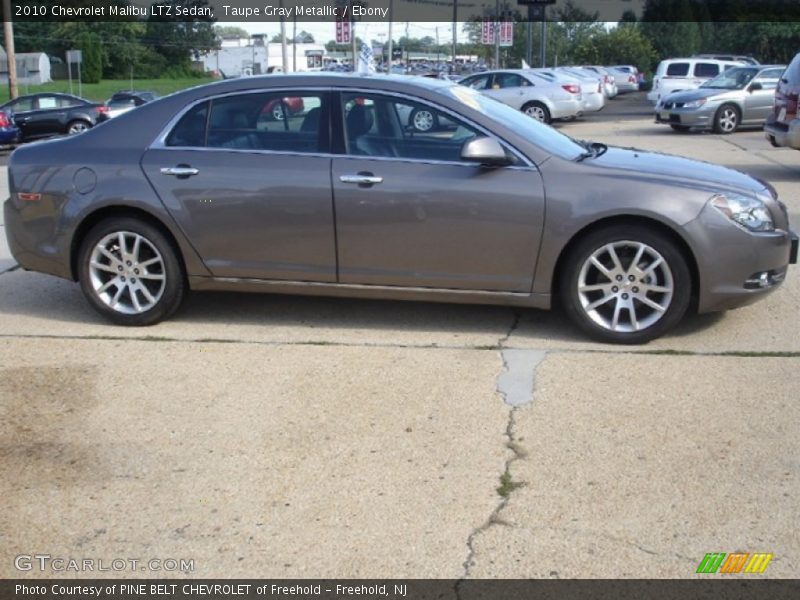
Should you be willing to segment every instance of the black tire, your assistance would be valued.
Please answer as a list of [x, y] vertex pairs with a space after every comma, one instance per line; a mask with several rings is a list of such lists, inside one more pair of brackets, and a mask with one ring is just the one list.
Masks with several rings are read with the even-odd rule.
[[551, 115], [546, 105], [537, 101], [526, 103], [521, 109], [522, 112], [535, 119], [546, 124], [550, 124], [552, 121]]
[[[660, 336], [677, 324], [688, 310], [692, 294], [692, 279], [686, 258], [679, 247], [669, 236], [654, 228], [639, 224], [626, 225], [618, 224], [591, 232], [577, 242], [565, 258], [559, 281], [559, 298], [569, 318], [592, 338], [602, 342], [621, 344], [642, 344]], [[585, 292], [583, 298], [588, 309], [595, 300], [610, 297], [609, 301], [600, 305], [599, 309], [590, 312], [599, 313], [603, 311], [614, 312], [613, 305], [620, 317], [620, 321], [627, 320], [629, 328], [634, 326], [630, 310], [617, 308], [623, 302], [629, 302], [644, 324], [647, 320], [646, 315], [657, 320], [639, 330], [623, 331], [610, 329], [608, 322], [604, 327], [587, 312], [578, 289], [584, 266], [589, 274], [594, 267], [589, 264], [589, 258], [610, 244], [620, 243], [619, 253], [629, 252], [618, 257], [623, 267], [628, 256], [628, 267], [632, 266], [632, 256], [637, 246], [632, 244], [628, 248], [621, 242], [631, 242], [644, 245], [650, 249], [642, 257], [656, 257], [652, 250], [663, 258], [666, 266], [647, 276], [648, 280], [628, 281], [625, 276], [622, 283], [608, 279], [615, 287], [601, 291]], [[672, 287], [671, 295], [655, 293], [650, 297], [646, 291], [642, 294], [655, 303], [663, 303], [663, 312], [653, 310], [639, 300], [637, 295], [641, 290], [637, 287], [629, 288], [625, 286], [667, 286], [668, 282], [656, 280], [668, 271], [671, 277]], [[590, 288], [592, 283], [606, 285], [606, 278], [586, 282]], [[602, 319], [602, 315], [595, 314], [596, 319]], [[591, 294], [598, 294], [590, 298], [586, 298]]]
[[409, 116], [409, 126], [411, 126], [414, 131], [423, 133], [439, 130], [439, 124], [438, 115], [432, 110], [425, 108], [414, 108]]
[[716, 111], [713, 122], [713, 129], [715, 133], [725, 135], [733, 133], [738, 130], [741, 123], [741, 112], [737, 106], [732, 104], [724, 104]]
[[[154, 324], [171, 316], [179, 307], [186, 293], [187, 287], [185, 273], [177, 250], [166, 236], [157, 227], [134, 217], [117, 217], [102, 221], [93, 227], [82, 240], [78, 258], [78, 276], [81, 288], [89, 303], [102, 315], [118, 325], [131, 326], [145, 326]], [[124, 259], [118, 264], [109, 262], [103, 265], [112, 269], [100, 270], [90, 265], [92, 257], [101, 241], [118, 236], [121, 232], [130, 240], [132, 236], [141, 236], [139, 258], [151, 259], [155, 256], [161, 259], [151, 267], [140, 267], [135, 261], [120, 274], [107, 272], [123, 266]], [[118, 303], [119, 309], [113, 308], [101, 297], [100, 290], [109, 279], [120, 279], [125, 282], [128, 274], [127, 283], [119, 285], [113, 284], [109, 289], [115, 292], [125, 286]], [[138, 284], [140, 290], [145, 285], [155, 301], [148, 309], [132, 313], [122, 312], [127, 302], [133, 310], [133, 294], [138, 302], [149, 303], [142, 291], [131, 291], [131, 287], [141, 273]], [[116, 257], [122, 258], [122, 253], [113, 249], [113, 240], [102, 245]], [[156, 280], [159, 275], [163, 275], [162, 283]], [[134, 249], [127, 241], [125, 246], [130, 246], [131, 254]]]
[[684, 133], [689, 132], [690, 128], [689, 126], [674, 124], [670, 124], [670, 126], [674, 131]]
[[80, 133], [87, 130], [92, 127], [92, 123], [83, 119], [75, 119], [67, 124], [65, 131], [66, 135], [72, 135]]

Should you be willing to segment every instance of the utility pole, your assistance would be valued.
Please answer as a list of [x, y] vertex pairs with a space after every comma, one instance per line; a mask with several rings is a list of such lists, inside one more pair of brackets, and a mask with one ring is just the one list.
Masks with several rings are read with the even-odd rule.
[[454, 0], [453, 7], [452, 39], [452, 59], [451, 74], [456, 74], [456, 64], [457, 42], [457, 16], [458, 0]]
[[547, 6], [543, 4], [542, 9], [541, 36], [541, 49], [540, 53], [541, 63], [541, 67], [544, 68], [546, 67], [546, 33], [547, 29], [546, 12]]
[[293, 25], [293, 40], [292, 44], [293, 48], [293, 67], [292, 71], [295, 72], [297, 71], [297, 20], [296, 13], [292, 13], [294, 14]]
[[410, 70], [410, 60], [409, 37], [409, 22], [406, 22], [405, 26], [406, 54], [405, 72], [408, 73]]
[[352, 45], [353, 65], [353, 73], [357, 72], [358, 68], [357, 48], [357, 44], [355, 32], [355, 17], [351, 15], [351, 41]]
[[496, 0], [496, 6], [493, 26], [495, 47], [494, 69], [499, 69], [500, 65], [500, 1]]
[[393, 0], [389, 0], [389, 11], [388, 15], [389, 19], [388, 26], [388, 55], [387, 74], [392, 74], [393, 48], [392, 30], [393, 20]]
[[13, 25], [11, 19], [11, 14], [10, 0], [2, 0], [3, 12], [5, 16], [4, 25], [4, 32], [8, 65], [9, 93], [10, 98], [14, 99], [18, 97], [16, 62], [14, 43]]

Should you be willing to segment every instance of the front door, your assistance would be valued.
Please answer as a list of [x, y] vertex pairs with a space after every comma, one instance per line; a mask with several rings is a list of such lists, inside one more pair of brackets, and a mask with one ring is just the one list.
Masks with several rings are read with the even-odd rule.
[[328, 94], [320, 91], [285, 91], [245, 93], [215, 99], [197, 105], [187, 112], [163, 141], [147, 151], [142, 162], [143, 169], [164, 203], [214, 276], [321, 282], [336, 282], [336, 263], [334, 223], [330, 178], [331, 161], [327, 146]]
[[[530, 293], [544, 218], [544, 195], [541, 177], [534, 166], [488, 168], [460, 160], [461, 146], [466, 140], [481, 134], [477, 129], [428, 105], [384, 94], [342, 93], [346, 155], [333, 160], [332, 175], [336, 213], [340, 283]], [[406, 115], [422, 108], [435, 112], [437, 127], [422, 133], [407, 124]]]

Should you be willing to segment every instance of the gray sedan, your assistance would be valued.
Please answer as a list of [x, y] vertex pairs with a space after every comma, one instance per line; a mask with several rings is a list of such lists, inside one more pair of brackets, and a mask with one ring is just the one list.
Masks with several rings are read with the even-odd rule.
[[[305, 74], [242, 78], [190, 89], [146, 104], [84, 134], [20, 148], [11, 155], [8, 168], [11, 197], [3, 205], [10, 249], [22, 268], [78, 281], [89, 303], [115, 324], [141, 326], [158, 322], [176, 312], [189, 290], [221, 290], [498, 304], [540, 308], [562, 307], [578, 326], [598, 340], [640, 344], [666, 332], [691, 308], [704, 312], [725, 310], [757, 301], [780, 286], [797, 254], [797, 237], [790, 232], [786, 209], [771, 186], [732, 170], [686, 159], [574, 140], [497, 101], [465, 87], [429, 78]], [[400, 117], [420, 108], [431, 112], [446, 128], [420, 132]], [[264, 109], [289, 100], [306, 108], [281, 120], [263, 119]]]
[[697, 89], [683, 92], [677, 91], [663, 97], [656, 106], [656, 122], [669, 124], [676, 131], [687, 131], [691, 129], [704, 130], [711, 129], [717, 133], [724, 134], [732, 133], [742, 126], [752, 126], [761, 127], [772, 108], [776, 86], [786, 66], [780, 65], [762, 65], [732, 68], [705, 82]]

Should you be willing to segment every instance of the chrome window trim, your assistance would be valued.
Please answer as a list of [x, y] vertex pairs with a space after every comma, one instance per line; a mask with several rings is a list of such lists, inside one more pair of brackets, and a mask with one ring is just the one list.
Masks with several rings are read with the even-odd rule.
[[227, 92], [198, 99], [186, 106], [170, 119], [146, 150], [164, 150], [210, 152], [228, 152], [265, 155], [277, 155], [302, 157], [347, 158], [370, 160], [382, 160], [421, 164], [443, 164], [475, 167], [476, 163], [460, 161], [446, 161], [391, 157], [374, 157], [355, 155], [318, 152], [312, 153], [287, 151], [222, 148], [203, 146], [167, 146], [166, 139], [177, 124], [188, 112], [198, 105], [215, 99], [246, 94], [259, 94], [275, 92], [289, 92], [301, 95], [306, 92], [336, 92], [340, 93], [347, 92], [386, 95], [402, 98], [414, 102], [424, 104], [464, 122], [485, 135], [495, 138], [520, 161], [523, 165], [511, 165], [501, 168], [532, 170], [538, 171], [536, 165], [523, 153], [500, 136], [454, 111], [425, 99], [398, 92], [356, 87], [308, 86], [294, 87], [262, 88]]

